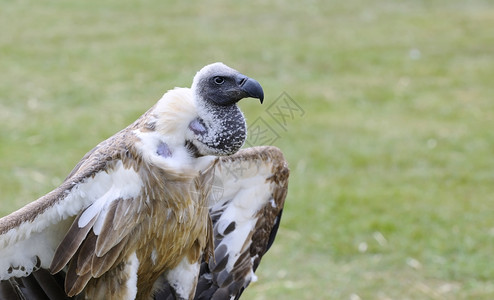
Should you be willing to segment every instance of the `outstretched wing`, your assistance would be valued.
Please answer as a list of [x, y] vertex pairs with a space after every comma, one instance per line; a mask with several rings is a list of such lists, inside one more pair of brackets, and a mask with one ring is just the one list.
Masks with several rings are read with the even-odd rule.
[[[61, 270], [86, 238], [90, 235], [102, 236], [99, 255], [112, 252], [128, 229], [125, 225], [133, 222], [114, 222], [108, 219], [117, 211], [122, 212], [122, 204], [130, 203], [129, 199], [137, 198], [141, 194], [142, 181], [139, 174], [132, 166], [127, 149], [123, 145], [131, 138], [126, 130], [121, 132], [100, 144], [88, 153], [74, 169], [61, 186], [44, 196], [0, 220], [0, 289], [0, 293], [11, 293], [10, 289], [18, 290], [34, 281], [32, 280], [46, 271], [34, 272], [40, 269], [55, 271]], [[113, 223], [112, 229], [117, 229], [119, 234], [108, 239], [110, 235], [104, 231], [107, 222]], [[18, 279], [27, 276], [35, 272], [29, 279]], [[128, 219], [140, 214], [129, 214]]]
[[[196, 290], [195, 299], [238, 299], [249, 283], [256, 280], [255, 272], [263, 256], [273, 243], [279, 226], [287, 190], [289, 171], [287, 164], [281, 152], [277, 147], [255, 147], [242, 150], [232, 156], [222, 157], [216, 167], [211, 196], [212, 205], [210, 209], [210, 213], [213, 224], [213, 231], [215, 248], [214, 259], [202, 262]], [[168, 299], [176, 299], [172, 289], [165, 281], [162, 291], [155, 295], [155, 300]]]
[[217, 168], [216, 187], [216, 203], [210, 210], [213, 226], [215, 249], [215, 259], [207, 263], [203, 262], [196, 292], [196, 299], [238, 299], [248, 284], [258, 278], [254, 273], [258, 266], [262, 257], [273, 243], [279, 226], [287, 191], [289, 172], [286, 162], [280, 150], [274, 147], [253, 147], [239, 152], [232, 156], [222, 158]]

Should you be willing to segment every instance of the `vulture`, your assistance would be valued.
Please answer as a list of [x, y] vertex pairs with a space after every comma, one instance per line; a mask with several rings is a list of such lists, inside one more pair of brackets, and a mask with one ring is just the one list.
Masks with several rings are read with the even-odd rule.
[[255, 271], [262, 257], [272, 244], [279, 226], [287, 190], [289, 169], [281, 151], [272, 145], [241, 149], [247, 137], [246, 121], [236, 102], [244, 98], [258, 98], [262, 104], [264, 91], [258, 82], [221, 63], [204, 66], [194, 77], [191, 88], [177, 88], [167, 91], [155, 105], [129, 126], [99, 144], [84, 156], [59, 187], [16, 211], [0, 219], [0, 299], [238, 299], [249, 283], [256, 280]]

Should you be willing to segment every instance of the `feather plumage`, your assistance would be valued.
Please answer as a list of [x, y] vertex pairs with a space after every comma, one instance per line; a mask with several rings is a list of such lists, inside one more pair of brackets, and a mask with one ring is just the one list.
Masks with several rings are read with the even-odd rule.
[[[14, 213], [0, 220], [0, 294], [15, 297], [68, 298], [78, 295], [91, 299], [146, 299], [152, 296], [159, 298], [191, 299], [199, 294], [224, 295], [226, 287], [230, 295], [238, 295], [253, 279], [258, 262], [274, 238], [286, 192], [287, 167], [281, 153], [274, 148], [259, 148], [241, 151], [235, 155], [218, 159], [207, 155], [234, 154], [244, 138], [245, 122], [235, 103], [243, 97], [263, 97], [262, 89], [258, 83], [221, 64], [213, 64], [198, 72], [191, 89], [175, 89], [167, 92], [159, 102], [131, 125], [98, 145], [87, 153], [58, 188]], [[246, 173], [232, 181], [229, 171], [236, 163], [246, 167]], [[217, 197], [214, 188], [218, 179], [225, 185], [223, 197]], [[228, 86], [215, 86], [210, 79], [221, 75]]]

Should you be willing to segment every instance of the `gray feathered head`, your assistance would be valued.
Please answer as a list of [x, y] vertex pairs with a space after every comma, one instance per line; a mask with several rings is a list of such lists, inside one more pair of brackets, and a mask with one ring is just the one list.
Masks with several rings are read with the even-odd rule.
[[242, 147], [245, 142], [247, 133], [245, 119], [237, 104], [239, 100], [250, 97], [259, 99], [262, 104], [264, 96], [263, 90], [260, 84], [255, 80], [244, 75], [222, 63], [215, 63], [206, 66], [199, 71], [194, 78], [191, 89], [194, 95], [199, 117], [195, 119], [189, 124], [189, 128], [193, 133], [194, 137], [187, 140], [187, 145], [192, 152], [197, 156], [208, 155], [230, 155], [236, 152]]

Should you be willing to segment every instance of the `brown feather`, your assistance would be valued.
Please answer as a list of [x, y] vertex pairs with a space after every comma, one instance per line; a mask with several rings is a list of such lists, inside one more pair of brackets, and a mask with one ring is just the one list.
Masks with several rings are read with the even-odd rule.
[[84, 288], [87, 283], [91, 278], [90, 272], [86, 273], [86, 274], [81, 276], [76, 273], [76, 267], [77, 261], [71, 260], [69, 264], [69, 267], [66, 274], [64, 288], [68, 296], [73, 296], [79, 294]]
[[74, 256], [73, 260], [78, 262], [76, 265], [69, 265], [69, 269], [75, 266], [75, 273], [78, 275], [84, 275], [91, 272], [92, 266], [92, 259], [94, 255], [94, 246], [96, 243], [98, 237], [91, 230], [87, 236], [80, 248], [78, 252]]
[[50, 269], [51, 273], [53, 274], [57, 273], [65, 267], [74, 254], [78, 249], [86, 237], [88, 233], [91, 229], [96, 220], [96, 217], [91, 220], [85, 227], [81, 228], [77, 225], [80, 217], [80, 214], [74, 221], [71, 226], [69, 230], [63, 240], [55, 251], [54, 258], [51, 264]]
[[115, 200], [111, 203], [102, 226], [101, 231], [98, 235], [94, 250], [92, 249], [95, 253], [95, 255], [101, 257], [105, 255], [109, 251], [117, 244], [121, 241], [121, 239], [129, 232], [118, 232], [116, 227], [114, 226], [115, 214], [119, 202], [126, 202], [127, 205], [130, 201], [125, 201], [121, 198]]
[[127, 236], [124, 240], [120, 241], [117, 245], [112, 248], [101, 257], [98, 256], [93, 254], [91, 266], [92, 277], [96, 278], [100, 277], [110, 269], [121, 255], [123, 248], [127, 245]]

